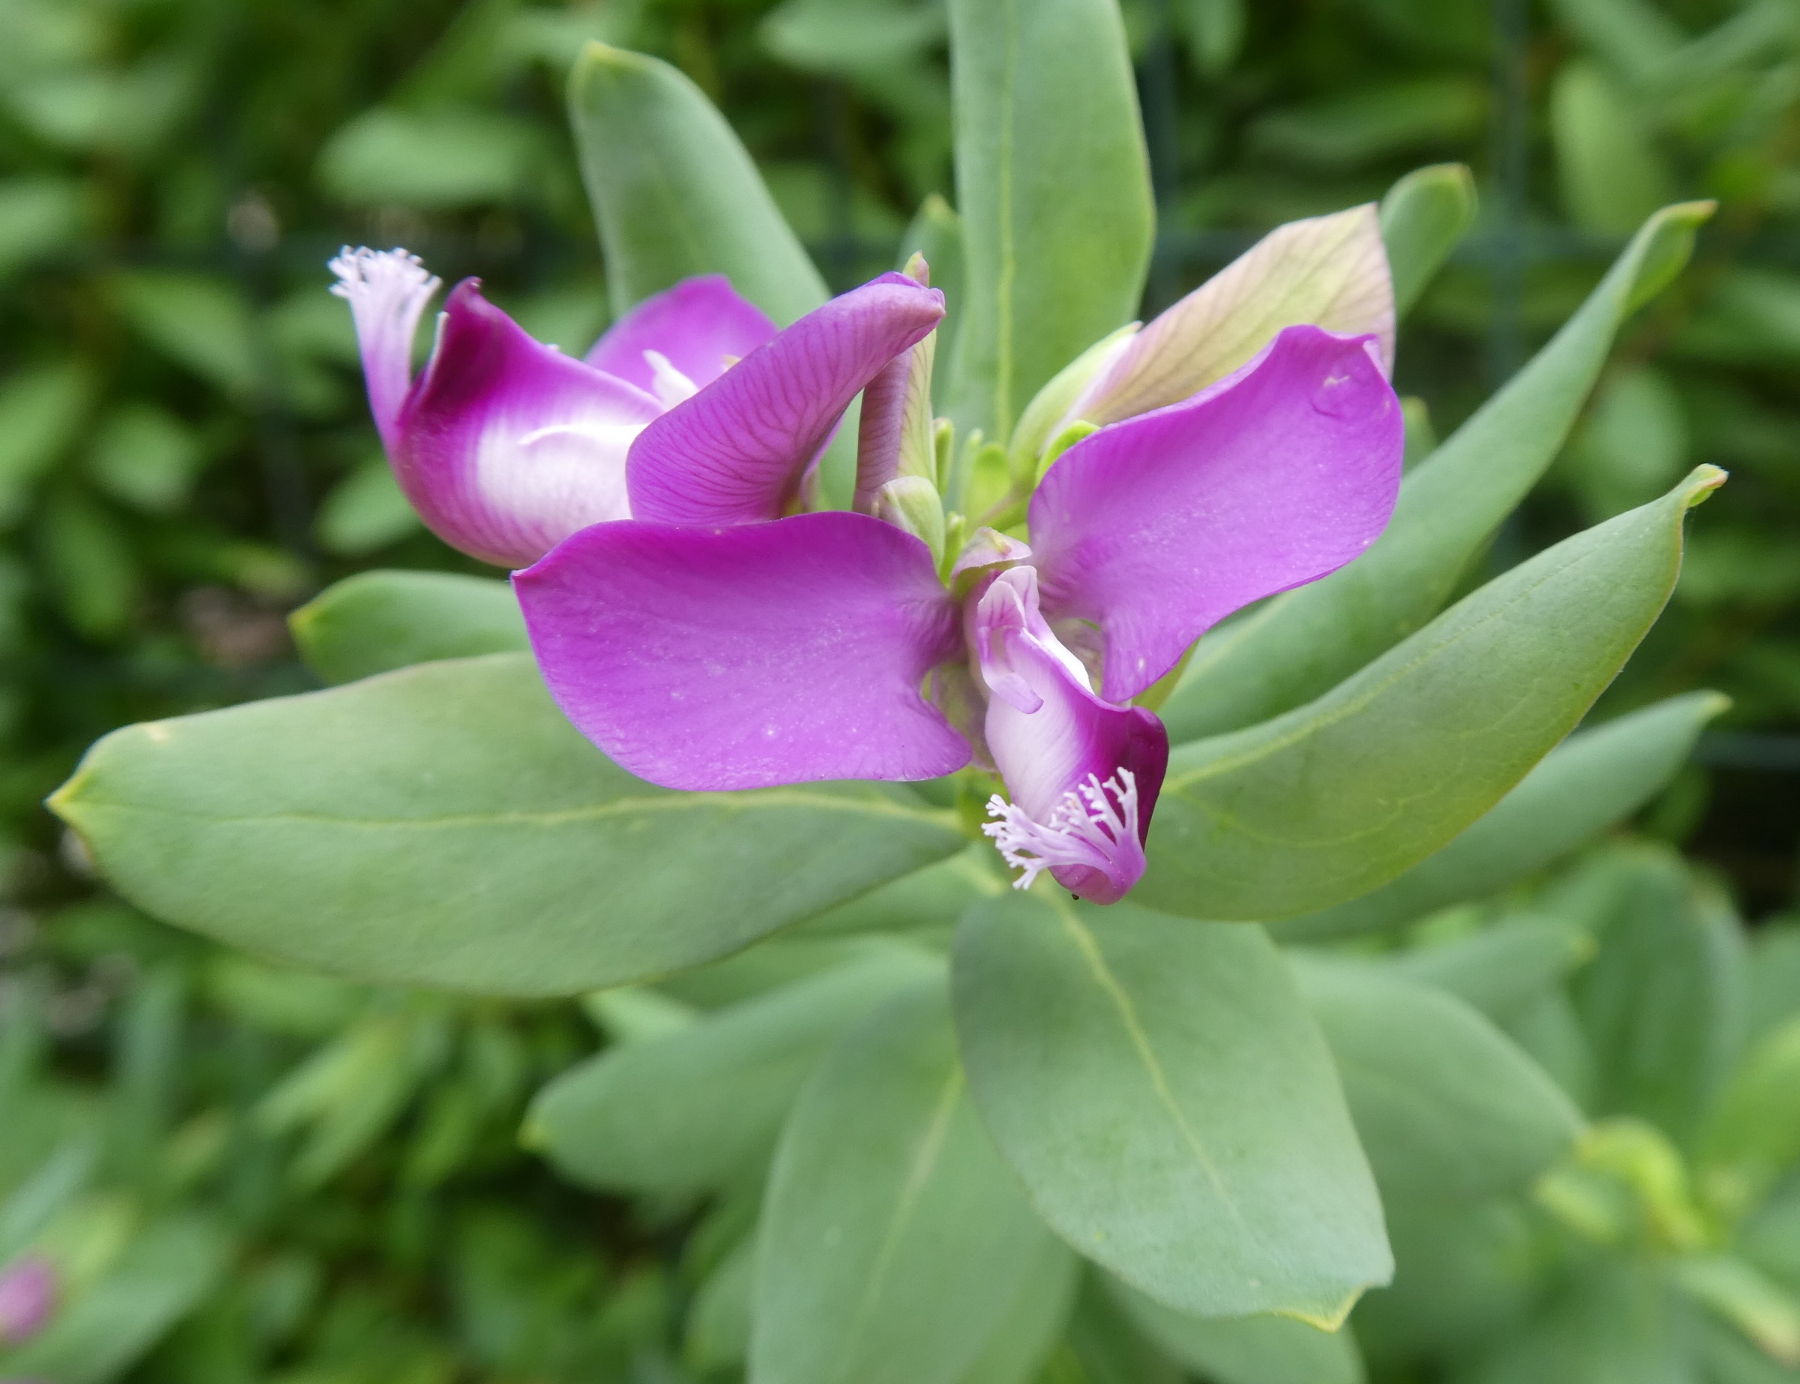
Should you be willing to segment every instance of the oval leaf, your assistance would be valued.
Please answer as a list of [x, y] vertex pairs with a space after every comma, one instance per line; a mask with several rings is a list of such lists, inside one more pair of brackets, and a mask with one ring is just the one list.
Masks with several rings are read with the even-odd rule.
[[590, 42], [572, 72], [569, 94], [570, 115], [585, 184], [596, 216], [614, 311], [619, 313], [684, 278], [707, 273], [727, 274], [736, 290], [783, 325], [818, 307], [827, 297], [824, 282], [773, 201], [742, 144], [704, 94], [680, 70], [649, 56]]
[[1004, 443], [1025, 403], [1063, 366], [1137, 312], [1155, 231], [1150, 176], [1124, 27], [1114, 0], [950, 0], [957, 206], [963, 227], [965, 305], [956, 357], [960, 387], [950, 409], [961, 430], [980, 428], [990, 441]]
[[809, 1080], [783, 1133], [770, 1179], [759, 1235], [749, 1379], [755, 1384], [955, 1384], [977, 1362], [993, 1334], [1012, 1315], [1016, 1287], [1055, 1245], [982, 1130], [967, 1097], [941, 981], [935, 979], [894, 998], [843, 1036]]
[[342, 683], [423, 662], [491, 653], [523, 651], [529, 647], [517, 601], [506, 581], [458, 574], [400, 571], [369, 571], [339, 581], [290, 615], [289, 624], [302, 658], [322, 679]]
[[1415, 1201], [1475, 1201], [1521, 1190], [1566, 1150], [1581, 1126], [1578, 1112], [1549, 1076], [1486, 1019], [1454, 995], [1385, 975], [1370, 964], [1313, 962], [1296, 970], [1301, 988], [1332, 1049], [1357, 1129], [1387, 1204]]
[[1441, 164], [1421, 168], [1397, 180], [1380, 204], [1380, 231], [1387, 251], [1396, 313], [1404, 315], [1475, 220], [1476, 205], [1475, 183], [1468, 167], [1461, 164]]
[[1671, 699], [1575, 734], [1556, 749], [1494, 807], [1453, 841], [1379, 889], [1333, 908], [1281, 921], [1273, 929], [1284, 942], [1351, 935], [1404, 924], [1447, 905], [1496, 893], [1567, 854], [1644, 805], [1686, 761], [1702, 728], [1729, 705], [1718, 693], [1698, 692]]
[[1276, 1312], [1336, 1325], [1364, 1288], [1386, 1281], [1392, 1269], [1373, 1180], [1354, 1133], [1326, 1046], [1267, 935], [1253, 926], [1197, 925], [1124, 904], [1096, 911], [1047, 894], [1013, 894], [974, 908], [958, 929], [953, 966], [955, 1009], [970, 1082], [985, 1120], [1047, 1221], [1077, 1249], [1166, 1305], [1207, 1317]]
[[884, 785], [818, 785], [732, 794], [680, 794], [650, 786], [608, 763], [553, 708], [528, 657], [505, 654], [421, 665], [344, 687], [121, 729], [97, 743], [51, 805], [78, 832], [109, 881], [155, 916], [249, 950], [356, 977], [515, 995], [567, 994], [636, 980], [711, 959], [959, 850], [966, 841], [951, 819]]
[[1538, 480], [1561, 448], [1607, 358], [1614, 335], [1632, 310], [1669, 280], [1686, 260], [1697, 228], [1711, 212], [1712, 203], [1671, 206], [1649, 220], [1577, 314], [1530, 363], [1407, 478], [1389, 529], [1367, 553], [1332, 576], [1277, 598], [1205, 640], [1161, 712], [1175, 742], [1248, 725], [1316, 697], [1424, 623], [1440, 608], [1491, 534]]
[[937, 972], [926, 955], [897, 947], [892, 952], [774, 989], [656, 1038], [615, 1047], [560, 1075], [538, 1095], [526, 1120], [525, 1141], [544, 1152], [563, 1174], [586, 1184], [646, 1194], [693, 1198], [756, 1174], [773, 1149], [783, 1121], [805, 1078], [836, 1034], [904, 982]]
[[1620, 668], [1665, 603], [1679, 569], [1684, 514], [1723, 481], [1723, 472], [1703, 466], [1667, 496], [1563, 542], [1491, 582], [1373, 664], [1313, 703], [1249, 730], [1182, 747], [1172, 756], [1149, 844], [1150, 867], [1138, 891], [1146, 904], [1198, 918], [1274, 918], [1336, 905], [1385, 883], [1436, 850], [1495, 804], [1571, 729]]

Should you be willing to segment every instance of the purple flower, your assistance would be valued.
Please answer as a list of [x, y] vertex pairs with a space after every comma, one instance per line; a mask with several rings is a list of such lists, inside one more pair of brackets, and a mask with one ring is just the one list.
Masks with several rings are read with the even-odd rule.
[[[631, 773], [676, 790], [727, 790], [843, 778], [922, 780], [976, 763], [998, 769], [1012, 800], [992, 799], [987, 831], [1025, 885], [1045, 870], [1070, 891], [1102, 904], [1122, 898], [1144, 871], [1143, 846], [1168, 758], [1167, 733], [1151, 712], [1127, 704], [1170, 670], [1205, 629], [1250, 602], [1325, 575], [1361, 553], [1384, 528], [1398, 491], [1402, 434], [1399, 406], [1384, 376], [1381, 339], [1293, 325], [1235, 372], [1177, 403], [1128, 415], [1075, 443], [1051, 466], [1030, 502], [1028, 538], [981, 532], [942, 578], [928, 543], [879, 517], [874, 493], [915, 477], [905, 464], [918, 352], [897, 361], [930, 327], [917, 333], [866, 330], [880, 344], [831, 380], [869, 379], [891, 360], [863, 428], [862, 513], [828, 512], [774, 518], [773, 488], [743, 455], [809, 455], [822, 431], [782, 444], [787, 415], [749, 409], [698, 416], [657, 459], [655, 486], [639, 483], [644, 445], [681, 410], [646, 428], [625, 469], [634, 519], [582, 528], [514, 579], [534, 649], [551, 692], [577, 727]], [[724, 430], [727, 419], [758, 439], [751, 447]]]
[[58, 1284], [55, 1270], [47, 1260], [37, 1256], [25, 1256], [0, 1271], [0, 1345], [19, 1343], [34, 1335], [47, 1321], [55, 1308], [58, 1295]]
[[410, 361], [417, 325], [439, 282], [409, 253], [346, 249], [331, 265], [353, 313], [374, 420], [402, 488], [430, 528], [453, 547], [500, 566], [525, 566], [588, 524], [632, 518], [679, 524], [732, 524], [775, 519], [796, 506], [813, 465], [851, 400], [883, 367], [929, 333], [943, 314], [942, 295], [901, 274], [886, 274], [833, 300], [781, 332], [718, 275], [687, 280], [628, 313], [578, 362], [537, 341], [481, 296], [478, 280], [466, 279], [451, 290], [430, 358], [415, 378]]

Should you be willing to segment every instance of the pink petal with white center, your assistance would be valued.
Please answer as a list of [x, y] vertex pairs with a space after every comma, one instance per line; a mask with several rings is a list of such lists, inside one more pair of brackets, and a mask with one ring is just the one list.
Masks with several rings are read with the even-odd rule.
[[970, 746], [920, 694], [927, 673], [960, 651], [957, 611], [937, 578], [930, 552], [918, 539], [869, 516], [829, 511], [760, 524], [709, 529], [634, 521], [588, 528], [513, 579], [539, 666], [555, 699], [578, 729], [625, 769], [661, 786], [687, 790], [740, 789], [830, 779], [922, 780], [953, 772], [969, 761]]
[[1144, 844], [1169, 757], [1168, 737], [1160, 721], [1146, 710], [1112, 705], [1095, 696], [1081, 663], [1058, 642], [1039, 612], [1036, 572], [1028, 566], [1000, 572], [981, 598], [970, 621], [969, 635], [978, 672], [990, 692], [984, 728], [986, 747], [1011, 796], [1010, 804], [996, 795], [988, 805], [992, 822], [984, 827], [1009, 865], [1022, 870], [1015, 886], [1025, 888], [1045, 869], [1066, 889], [1097, 904], [1117, 902], [1145, 871]]
[[562, 539], [586, 526], [629, 516], [624, 463], [633, 439], [663, 408], [653, 396], [536, 341], [481, 296], [477, 280], [464, 280], [451, 293], [434, 353], [401, 409], [389, 454], [402, 488], [429, 527], [452, 546], [500, 566], [521, 567], [535, 561]]
[[1231, 264], [1137, 332], [1067, 411], [1062, 426], [1081, 420], [1105, 425], [1181, 402], [1250, 361], [1282, 328], [1307, 323], [1340, 335], [1375, 337], [1383, 373], [1391, 372], [1394, 351], [1395, 311], [1389, 267], [1374, 203], [1333, 214], [1292, 222], [1275, 229]]
[[661, 398], [656, 357], [694, 386], [703, 387], [723, 374], [729, 362], [737, 361], [777, 335], [775, 323], [732, 289], [726, 276], [714, 274], [686, 279], [635, 306], [608, 330], [585, 355], [586, 363]]
[[1082, 621], [1097, 627], [1104, 641], [1102, 692], [1111, 701], [1133, 698], [1171, 669], [1195, 639], [1225, 615], [1266, 596], [1322, 577], [1356, 557], [1378, 538], [1391, 515], [1401, 478], [1402, 411], [1367, 342], [1302, 326], [1287, 328], [1258, 360], [1188, 402], [1105, 427], [1076, 444], [1050, 468], [1029, 506], [1030, 542], [1043, 585], [1043, 607], [1051, 622]]
[[777, 518], [796, 501], [807, 473], [854, 396], [890, 362], [929, 333], [944, 314], [942, 294], [898, 273], [888, 273], [832, 300], [783, 331], [645, 429], [631, 448], [627, 472], [633, 516], [660, 522], [697, 525], [741, 524]]

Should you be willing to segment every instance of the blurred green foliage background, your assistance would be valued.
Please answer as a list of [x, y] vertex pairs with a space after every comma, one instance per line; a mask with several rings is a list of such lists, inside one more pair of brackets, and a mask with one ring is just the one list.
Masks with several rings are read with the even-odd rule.
[[[835, 288], [887, 266], [918, 203], [949, 185], [945, 19], [934, 0], [634, 0], [556, 5], [510, 0], [6, 0], [0, 7], [0, 1079], [0, 1189], [38, 1189], [3, 1203], [0, 1262], [48, 1221], [113, 1293], [87, 1296], [92, 1357], [55, 1384], [110, 1380], [324, 1384], [680, 1378], [665, 1347], [687, 1289], [675, 1230], [559, 1183], [514, 1140], [530, 1091], [595, 1042], [578, 1006], [512, 1006], [382, 992], [277, 971], [160, 928], [95, 890], [37, 805], [94, 737], [117, 724], [304, 687], [282, 616], [328, 582], [364, 565], [453, 568], [463, 561], [421, 531], [387, 475], [365, 412], [350, 325], [323, 264], [341, 242], [408, 246], [448, 280], [474, 273], [536, 335], [580, 351], [606, 322], [601, 267], [561, 111], [562, 77], [580, 44], [595, 37], [677, 61], [729, 116]], [[1800, 806], [1800, 8], [1787, 0], [1129, 0], [1128, 11], [1163, 223], [1148, 306], [1173, 300], [1278, 222], [1373, 198], [1412, 166], [1451, 159], [1474, 166], [1482, 220], [1411, 319], [1396, 377], [1446, 431], [1562, 321], [1643, 216], [1676, 197], [1720, 199], [1694, 268], [1633, 325], [1566, 456], [1491, 557], [1495, 566], [1666, 489], [1697, 462], [1723, 464], [1734, 477], [1697, 526], [1676, 603], [1608, 699], [1613, 711], [1702, 684], [1728, 691], [1736, 706], [1644, 826], [1719, 868], [1753, 915], [1794, 906]]]

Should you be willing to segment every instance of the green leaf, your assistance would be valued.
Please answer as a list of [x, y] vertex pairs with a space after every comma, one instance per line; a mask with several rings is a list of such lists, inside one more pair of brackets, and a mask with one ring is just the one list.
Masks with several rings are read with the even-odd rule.
[[1069, 1320], [1065, 1344], [1052, 1361], [1041, 1384], [1186, 1384], [1186, 1373], [1152, 1344], [1103, 1285], [1098, 1271], [1086, 1274]]
[[1011, 1303], [972, 1367], [959, 1379], [958, 1384], [1033, 1384], [1069, 1321], [1081, 1277], [1082, 1261], [1063, 1245], [1048, 1242], [1014, 1284]]
[[125, 633], [141, 591], [141, 574], [126, 529], [87, 493], [69, 488], [56, 491], [43, 506], [36, 528], [47, 587], [71, 624], [87, 637], [102, 641]]
[[563, 1174], [587, 1185], [676, 1198], [694, 1197], [758, 1176], [773, 1148], [787, 1112], [805, 1079], [833, 1038], [901, 984], [940, 972], [925, 954], [896, 946], [882, 954], [784, 986], [715, 1012], [670, 1034], [611, 1049], [557, 1077], [537, 1096], [527, 1118], [525, 1141], [545, 1154]]
[[1381, 232], [1387, 251], [1397, 314], [1404, 315], [1473, 223], [1476, 210], [1476, 190], [1470, 170], [1463, 164], [1438, 164], [1417, 169], [1397, 181], [1383, 198], [1380, 207]]
[[1580, 1114], [1549, 1077], [1489, 1021], [1455, 996], [1391, 976], [1368, 964], [1313, 962], [1297, 969], [1300, 986], [1332, 1049], [1355, 1124], [1387, 1205], [1411, 1201], [1467, 1203], [1519, 1191], [1568, 1149], [1580, 1127]]
[[1295, 161], [1337, 174], [1354, 165], [1403, 156], [1415, 151], [1463, 145], [1477, 137], [1487, 116], [1491, 87], [1472, 72], [1444, 72], [1409, 78], [1394, 72], [1347, 91], [1333, 91], [1262, 115], [1249, 127], [1249, 145], [1260, 160]]
[[1313, 703], [1257, 727], [1182, 747], [1171, 758], [1149, 845], [1150, 866], [1138, 891], [1146, 904], [1193, 917], [1277, 918], [1349, 901], [1389, 881], [1436, 850], [1493, 806], [1570, 730], [1620, 668], [1665, 603], [1679, 569], [1683, 515], [1724, 480], [1717, 468], [1702, 467], [1667, 496], [1563, 542], [1484, 586], [1382, 658]]
[[1711, 203], [1689, 203], [1668, 208], [1649, 220], [1578, 313], [1534, 359], [1406, 479], [1392, 523], [1368, 553], [1330, 577], [1277, 598], [1204, 640], [1161, 713], [1176, 742], [1240, 727], [1293, 708], [1328, 689], [1426, 622], [1442, 606], [1477, 553], [1555, 458], [1603, 366], [1614, 336], [1632, 309], [1661, 288], [1687, 260], [1697, 227], [1710, 215]]
[[823, 303], [827, 293], [822, 279], [776, 207], [747, 153], [717, 110], [683, 73], [657, 59], [591, 42], [573, 69], [569, 94], [570, 114], [585, 182], [599, 228], [614, 311], [618, 314], [685, 277], [707, 273], [725, 273], [738, 291], [784, 325]]
[[144, 512], [163, 514], [174, 512], [187, 498], [207, 455], [197, 432], [160, 407], [146, 403], [129, 403], [105, 418], [90, 447], [89, 462], [98, 485], [114, 497]]
[[1623, 234], [1670, 197], [1674, 179], [1648, 136], [1649, 123], [1597, 65], [1579, 60], [1561, 69], [1552, 85], [1549, 98], [1549, 128], [1554, 142], [1563, 205], [1577, 226], [1594, 232]]
[[1671, 485], [1690, 463], [1692, 448], [1682, 390], [1661, 372], [1642, 364], [1613, 372], [1599, 392], [1570, 450], [1569, 479], [1587, 513], [1600, 518], [1641, 502]]
[[1347, 1328], [1329, 1333], [1292, 1319], [1271, 1315], [1212, 1319], [1180, 1313], [1114, 1280], [1108, 1286], [1128, 1315], [1147, 1336], [1176, 1361], [1217, 1384], [1363, 1384], [1365, 1374], [1357, 1347]]
[[752, 1322], [755, 1246], [754, 1238], [744, 1240], [722, 1259], [695, 1292], [683, 1342], [683, 1359], [695, 1372], [722, 1371], [741, 1365], [747, 1353]]
[[430, 110], [370, 109], [359, 114], [329, 138], [319, 156], [318, 181], [328, 196], [354, 206], [401, 207], [437, 212], [515, 201], [523, 191], [543, 181], [547, 150], [543, 131], [537, 123], [491, 109], [446, 106]]
[[73, 361], [34, 367], [12, 373], [0, 387], [0, 529], [11, 527], [24, 513], [33, 488], [69, 448], [84, 425], [93, 401], [95, 382], [87, 368]]
[[1569, 972], [1592, 955], [1593, 945], [1583, 933], [1562, 924], [1529, 915], [1518, 917], [1459, 940], [1409, 948], [1393, 954], [1385, 964], [1400, 977], [1448, 991], [1497, 1022], [1518, 1018], [1547, 996]]
[[940, 979], [910, 987], [843, 1035], [807, 1083], [781, 1137], [760, 1225], [749, 1379], [762, 1384], [955, 1384], [978, 1359], [992, 1334], [1009, 1317], [1017, 1284], [1054, 1245], [984, 1132], [968, 1099]]
[[1245, 0], [1178, 0], [1172, 16], [1175, 23], [1184, 33], [1196, 67], [1201, 76], [1211, 79], [1217, 78], [1231, 67], [1241, 53], [1247, 21]]
[[1697, 882], [1674, 854], [1637, 847], [1600, 863], [1594, 885], [1598, 906], [1586, 920], [1599, 944], [1596, 957], [1575, 978], [1572, 991], [1579, 1019], [1595, 1052], [1598, 1085], [1589, 1105], [1593, 1115], [1642, 1115], [1679, 1143], [1689, 1140], [1738, 1057], [1743, 1037], [1745, 952], [1741, 928], [1715, 887]]
[[1330, 1326], [1340, 1322], [1364, 1287], [1385, 1281], [1392, 1269], [1372, 1177], [1359, 1147], [1323, 1040], [1267, 934], [1255, 927], [1193, 924], [1125, 904], [1098, 911], [1046, 894], [1012, 894], [973, 908], [958, 930], [953, 963], [955, 1010], [970, 1081], [983, 1117], [1047, 1221], [1077, 1249], [1160, 1302], [1202, 1316], [1231, 1316], [1273, 1311]]
[[114, 274], [105, 284], [117, 312], [133, 328], [164, 355], [241, 403], [255, 398], [265, 387], [267, 343], [259, 338], [256, 316], [241, 284], [225, 276], [154, 270]]
[[626, 982], [707, 961], [961, 849], [966, 841], [949, 816], [888, 785], [834, 784], [719, 794], [659, 790], [612, 765], [573, 730], [551, 703], [528, 656], [497, 655], [423, 665], [338, 688], [114, 731], [91, 750], [52, 806], [82, 837], [104, 876], [155, 916], [235, 945], [337, 974], [502, 994], [567, 994]]
[[1546, 1384], [1550, 1381], [1590, 1384], [1696, 1384], [1694, 1313], [1679, 1298], [1659, 1264], [1614, 1259], [1596, 1261], [1561, 1279], [1537, 1319], [1511, 1328], [1481, 1368], [1466, 1376], [1475, 1384]]
[[[1359, 1305], [1353, 1320], [1357, 1337], [1379, 1380], [1394, 1377], [1388, 1361], [1475, 1354], [1532, 1307], [1542, 1293], [1542, 1227], [1516, 1198], [1480, 1205], [1460, 1205], [1449, 1215], [1441, 1205], [1401, 1206], [1388, 1210], [1387, 1220], [1398, 1266], [1392, 1286], [1371, 1294]], [[1466, 1375], [1449, 1376], [1461, 1383]]]
[[420, 530], [421, 521], [384, 460], [377, 458], [353, 470], [330, 489], [320, 505], [314, 530], [321, 548], [336, 556], [361, 557]]
[[0, 1346], [0, 1372], [13, 1379], [39, 1378], [61, 1384], [107, 1384], [119, 1378], [178, 1322], [202, 1302], [224, 1268], [227, 1246], [214, 1226], [196, 1217], [182, 1216], [156, 1222], [135, 1233], [104, 1278], [62, 1307], [41, 1334], [10, 1350]]
[[960, 430], [978, 429], [1003, 446], [1023, 406], [1060, 368], [1137, 312], [1155, 232], [1149, 172], [1124, 30], [1115, 0], [950, 0], [957, 208], [963, 220], [966, 303], [956, 357], [961, 386], [949, 409]]
[[1800, 1015], [1800, 921], [1792, 913], [1763, 921], [1752, 938], [1749, 970], [1748, 1021], [1749, 1036], [1757, 1037]]
[[443, 573], [377, 570], [358, 574], [335, 584], [290, 615], [290, 627], [302, 658], [317, 674], [331, 683], [342, 683], [420, 663], [484, 654], [526, 650], [527, 639], [516, 599], [506, 581]]
[[1282, 940], [1311, 940], [1362, 933], [1404, 924], [1447, 905], [1497, 893], [1567, 854], [1644, 805], [1685, 762], [1702, 728], [1729, 705], [1718, 693], [1698, 692], [1676, 697], [1573, 735], [1540, 763], [1491, 810], [1443, 848], [1371, 893], [1331, 908], [1281, 921], [1274, 929]]
[[911, 931], [929, 929], [948, 931], [969, 905], [979, 898], [999, 892], [1005, 886], [993, 867], [994, 851], [986, 840], [972, 844], [958, 855], [886, 885], [804, 924], [797, 932], [805, 936]]

